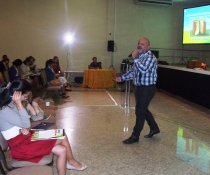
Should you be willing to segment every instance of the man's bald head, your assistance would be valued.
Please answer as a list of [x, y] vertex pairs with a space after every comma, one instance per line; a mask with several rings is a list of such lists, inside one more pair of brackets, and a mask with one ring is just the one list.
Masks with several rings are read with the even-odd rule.
[[142, 41], [142, 40], [146, 42], [147, 42], [148, 46], [150, 46], [150, 42], [148, 38], [146, 37], [142, 37], [138, 40], [141, 41]]
[[140, 49], [140, 50], [145, 52], [145, 51], [149, 50], [150, 46], [150, 42], [148, 38], [146, 37], [141, 37], [139, 40], [138, 45], [138, 49]]

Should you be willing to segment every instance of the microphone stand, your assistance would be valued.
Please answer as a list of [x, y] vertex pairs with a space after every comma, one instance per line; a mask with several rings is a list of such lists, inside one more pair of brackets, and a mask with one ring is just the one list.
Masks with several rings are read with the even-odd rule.
[[[126, 81], [125, 84], [125, 94], [124, 107], [123, 105], [124, 109], [124, 116], [125, 114], [124, 122], [124, 126], [123, 131], [126, 135], [126, 137], [129, 131], [129, 124], [130, 108], [130, 89], [131, 81], [129, 80], [130, 81]], [[130, 70], [131, 66], [130, 63], [127, 63], [126, 66], [126, 73]]]
[[[125, 101], [124, 106], [125, 108], [129, 108], [130, 106], [130, 81], [131, 80], [125, 82]], [[130, 64], [126, 64], [126, 74], [130, 69]]]

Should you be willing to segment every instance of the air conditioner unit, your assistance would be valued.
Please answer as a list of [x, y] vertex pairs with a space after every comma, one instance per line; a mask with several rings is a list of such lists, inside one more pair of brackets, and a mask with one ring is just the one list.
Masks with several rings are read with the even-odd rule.
[[138, 5], [142, 4], [143, 3], [151, 4], [158, 5], [156, 4], [163, 5], [172, 5], [173, 4], [173, 0], [134, 0], [134, 3]]

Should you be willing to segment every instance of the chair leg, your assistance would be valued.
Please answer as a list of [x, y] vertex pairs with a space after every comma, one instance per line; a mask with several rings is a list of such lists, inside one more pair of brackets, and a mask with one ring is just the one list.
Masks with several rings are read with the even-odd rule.
[[9, 167], [6, 161], [6, 158], [4, 153], [1, 147], [0, 148], [0, 166], [2, 173], [6, 171], [6, 172], [11, 170], [13, 169]]
[[6, 175], [5, 169], [4, 168], [1, 162], [0, 165], [1, 174]]
[[6, 174], [5, 170], [4, 166], [5, 168], [4, 163], [4, 159], [5, 157], [3, 152], [0, 146], [0, 169], [2, 174], [5, 175]]
[[47, 93], [46, 90], [45, 90], [42, 95], [42, 99], [45, 99], [47, 97]]

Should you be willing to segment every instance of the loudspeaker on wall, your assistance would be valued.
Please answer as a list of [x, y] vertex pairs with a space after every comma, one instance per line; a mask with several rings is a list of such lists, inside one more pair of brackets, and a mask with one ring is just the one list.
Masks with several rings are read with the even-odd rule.
[[107, 51], [114, 52], [114, 40], [108, 40], [107, 47]]

